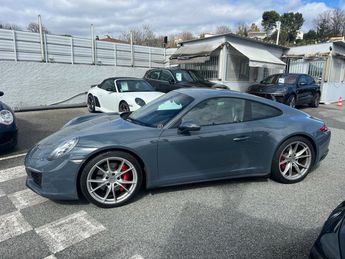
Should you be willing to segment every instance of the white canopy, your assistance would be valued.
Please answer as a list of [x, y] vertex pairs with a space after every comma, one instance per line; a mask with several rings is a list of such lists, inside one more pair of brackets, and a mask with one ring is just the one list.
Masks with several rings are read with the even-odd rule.
[[230, 42], [228, 42], [229, 44], [243, 55], [246, 56], [249, 60], [249, 66], [252, 67], [277, 68], [282, 69], [284, 69], [286, 64], [278, 58], [265, 49], [257, 48], [253, 46], [238, 44]]
[[216, 50], [222, 46], [219, 44], [216, 45], [212, 44], [197, 44], [199, 45], [183, 46], [181, 47], [170, 57], [171, 63], [183, 64], [190, 63], [203, 63], [209, 60], [212, 53]]

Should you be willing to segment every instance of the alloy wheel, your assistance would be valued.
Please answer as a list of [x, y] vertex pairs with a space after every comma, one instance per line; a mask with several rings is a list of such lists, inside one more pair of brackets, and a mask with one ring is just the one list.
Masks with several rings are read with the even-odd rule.
[[87, 190], [90, 196], [94, 199], [100, 203], [110, 205], [114, 205], [124, 201], [131, 197], [131, 196], [135, 190], [138, 183], [138, 175], [134, 165], [129, 161], [123, 158], [119, 157], [110, 157], [101, 160], [94, 165], [89, 172], [87, 176], [86, 183]]
[[129, 112], [130, 110], [128, 104], [125, 102], [121, 102], [119, 106], [119, 111], [122, 112]]
[[295, 141], [286, 146], [282, 152], [279, 159], [279, 170], [282, 176], [288, 180], [297, 180], [303, 177], [308, 171], [312, 163], [312, 154], [311, 150], [307, 144], [303, 142], [299, 141]]
[[289, 98], [289, 106], [293, 108], [295, 108], [296, 102], [296, 100], [294, 96], [293, 96]]
[[95, 103], [94, 99], [92, 95], [89, 95], [87, 101], [87, 105], [88, 109], [90, 112], [94, 112], [95, 110]]

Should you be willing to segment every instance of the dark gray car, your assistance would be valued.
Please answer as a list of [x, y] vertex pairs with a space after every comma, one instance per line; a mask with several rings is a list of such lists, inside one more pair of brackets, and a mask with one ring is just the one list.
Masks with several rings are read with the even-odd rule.
[[312, 168], [320, 162], [327, 154], [331, 134], [322, 121], [285, 105], [251, 95], [226, 90], [206, 89], [180, 89], [162, 96], [132, 113], [87, 115], [70, 121], [64, 128], [35, 145], [28, 153], [25, 160], [27, 175], [27, 186], [39, 194], [52, 199], [77, 199], [81, 194], [98, 206], [107, 207], [119, 206], [127, 202], [135, 195], [142, 185], [147, 188], [223, 179], [254, 176], [270, 176], [281, 183], [295, 183], [305, 178]]
[[268, 77], [263, 80], [258, 84], [253, 85], [248, 88], [247, 92], [255, 95], [269, 99], [286, 104], [294, 108], [297, 105], [309, 105], [313, 107], [319, 107], [320, 98], [321, 94], [320, 87], [315, 81], [312, 77], [306, 74], [289, 74], [275, 74]]

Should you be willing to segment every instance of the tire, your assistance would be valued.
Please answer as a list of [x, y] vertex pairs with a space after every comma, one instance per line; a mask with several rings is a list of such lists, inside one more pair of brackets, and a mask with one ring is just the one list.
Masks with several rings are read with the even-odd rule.
[[125, 152], [119, 151], [111, 151], [100, 154], [88, 162], [81, 173], [80, 180], [80, 189], [87, 200], [99, 207], [110, 208], [121, 206], [129, 202], [137, 193], [140, 189], [142, 184], [143, 175], [141, 167], [138, 161], [131, 155]]
[[124, 101], [121, 101], [119, 105], [119, 112], [129, 112], [130, 110], [128, 103]]
[[90, 113], [94, 113], [95, 111], [95, 100], [93, 96], [94, 95], [89, 94], [87, 100], [87, 106], [88, 110]]
[[311, 104], [309, 105], [312, 107], [317, 108], [319, 106], [320, 100], [320, 94], [318, 93], [316, 93]]
[[286, 104], [291, 107], [294, 108], [295, 108], [296, 104], [296, 99], [295, 95], [291, 95], [288, 99]]
[[315, 152], [312, 143], [307, 139], [303, 137], [297, 136], [288, 139], [282, 143], [276, 152], [273, 158], [272, 165], [271, 177], [275, 180], [279, 182], [288, 184], [295, 183], [302, 181], [307, 175], [311, 170], [315, 160]]

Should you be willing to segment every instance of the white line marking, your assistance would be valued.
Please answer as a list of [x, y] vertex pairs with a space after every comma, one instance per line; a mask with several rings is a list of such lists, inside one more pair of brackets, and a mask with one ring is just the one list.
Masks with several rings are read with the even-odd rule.
[[13, 204], [18, 210], [38, 204], [42, 203], [48, 200], [49, 199], [44, 198], [39, 195], [28, 189], [24, 189], [26, 190], [19, 191], [8, 195], [8, 197], [12, 202]]
[[129, 258], [132, 259], [144, 259], [144, 257], [138, 254], [136, 254], [131, 257]]
[[0, 158], [0, 161], [12, 159], [24, 156], [28, 153], [21, 153], [23, 154], [19, 154], [5, 157]]
[[0, 190], [0, 197], [2, 197], [6, 195], [5, 193], [1, 188]]
[[75, 213], [68, 216], [35, 229], [36, 233], [42, 238], [49, 248], [52, 253], [56, 253], [63, 250], [68, 247], [92, 236], [106, 229], [103, 225], [98, 222], [84, 211], [79, 212]]
[[44, 258], [45, 259], [57, 259], [57, 257], [53, 254], [51, 255], [50, 255]]
[[26, 176], [25, 166], [18, 166], [17, 167], [7, 168], [9, 169], [0, 170], [0, 183], [3, 182], [4, 182], [18, 178]]
[[0, 242], [2, 242], [13, 237], [20, 235], [28, 231], [32, 230], [32, 228], [19, 211], [14, 212], [3, 215], [0, 216]]

